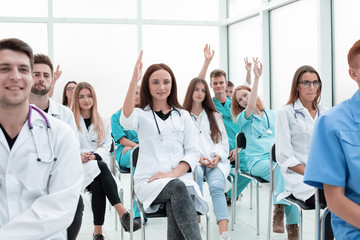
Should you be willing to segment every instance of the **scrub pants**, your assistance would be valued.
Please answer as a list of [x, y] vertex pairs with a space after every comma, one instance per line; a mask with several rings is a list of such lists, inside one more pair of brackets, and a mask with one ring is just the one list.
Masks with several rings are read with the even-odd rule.
[[118, 163], [120, 167], [129, 169], [131, 164], [130, 162], [131, 150], [129, 150], [123, 155], [121, 150], [120, 152], [118, 160], [117, 158], [118, 162]]
[[[255, 175], [253, 176], [258, 176], [268, 181], [270, 181], [270, 166], [269, 159], [261, 159], [256, 162], [250, 169], [250, 174]], [[285, 209], [286, 223], [287, 225], [300, 223], [299, 222], [299, 216], [298, 211], [296, 207], [287, 203], [283, 201], [277, 201], [276, 197], [273, 196], [273, 201], [274, 205], [277, 204], [283, 204], [285, 205]], [[276, 169], [275, 177], [276, 175], [275, 182], [275, 186], [276, 192], [280, 193], [285, 191], [285, 186], [286, 184], [281, 172], [280, 168]]]
[[225, 178], [222, 172], [218, 167], [214, 168], [210, 168], [198, 165], [196, 168], [197, 182], [199, 186], [202, 194], [203, 192], [203, 180], [204, 176], [209, 186], [210, 194], [212, 199], [213, 205], [213, 210], [216, 217], [216, 222], [226, 219], [228, 221], [227, 209], [227, 205], [224, 193], [225, 182]]

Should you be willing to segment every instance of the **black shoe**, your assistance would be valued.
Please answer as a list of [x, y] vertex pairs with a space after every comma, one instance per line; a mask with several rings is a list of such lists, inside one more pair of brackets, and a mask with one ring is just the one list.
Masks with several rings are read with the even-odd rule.
[[93, 236], [93, 240], [104, 240], [105, 239], [103, 235], [101, 234], [97, 234]]
[[[128, 212], [124, 213], [122, 217], [120, 219], [122, 225], [126, 232], [129, 232], [130, 230], [130, 214], [131, 213]], [[133, 230], [134, 232], [141, 228], [141, 223], [137, 222], [139, 221], [133, 220]]]

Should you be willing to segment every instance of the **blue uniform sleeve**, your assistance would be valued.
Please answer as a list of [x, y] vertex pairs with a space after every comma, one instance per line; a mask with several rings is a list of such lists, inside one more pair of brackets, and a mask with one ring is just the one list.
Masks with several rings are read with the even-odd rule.
[[112, 134], [114, 138], [114, 139], [117, 143], [122, 137], [126, 136], [126, 135], [123, 128], [120, 124], [120, 117], [121, 111], [118, 112], [113, 114], [111, 118], [111, 122]]
[[245, 110], [243, 110], [239, 115], [238, 113], [237, 119], [237, 123], [240, 128], [240, 131], [244, 131], [244, 128], [249, 124], [251, 124], [251, 119], [253, 116], [251, 115], [249, 119], [247, 119], [245, 114]]
[[323, 183], [341, 187], [345, 187], [346, 183], [347, 167], [346, 160], [341, 143], [340, 133], [333, 128], [339, 123], [332, 121], [331, 116], [323, 115], [317, 122], [315, 126], [309, 153], [306, 169], [305, 168], [304, 182], [309, 185], [319, 188], [323, 188]]

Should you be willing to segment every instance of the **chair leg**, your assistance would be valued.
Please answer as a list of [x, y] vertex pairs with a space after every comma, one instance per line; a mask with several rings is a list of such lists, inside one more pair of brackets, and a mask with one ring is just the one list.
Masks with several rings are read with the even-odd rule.
[[208, 212], [206, 215], [206, 222], [207, 220], [206, 225], [206, 240], [210, 240], [210, 215]]
[[303, 215], [302, 210], [300, 206], [294, 205], [298, 208], [299, 214], [299, 240], [302, 240], [303, 238]]
[[141, 239], [144, 240], [145, 240], [145, 220], [142, 212], [140, 210], [141, 222]]
[[268, 215], [268, 223], [267, 236], [267, 240], [270, 240], [271, 234], [271, 225], [272, 209], [272, 187], [270, 183], [269, 190], [269, 198]]
[[259, 183], [260, 182], [256, 181], [256, 193], [257, 191], [256, 196], [257, 194], [256, 198], [257, 197], [256, 201], [257, 207], [256, 205], [257, 223], [257, 235], [261, 234], [260, 233], [259, 228], [259, 213], [260, 209], [259, 208]]
[[[124, 236], [124, 230], [121, 224], [121, 239], [123, 240], [124, 238], [123, 234]], [[124, 192], [122, 188], [121, 190], [121, 198], [122, 202], [124, 198]], [[118, 221], [116, 221], [116, 231], [118, 228]], [[116, 216], [117, 218], [115, 219], [119, 219], [120, 222], [120, 220], [118, 215], [116, 212]]]
[[328, 208], [325, 208], [320, 218], [320, 240], [326, 239], [325, 238], [325, 219], [327, 215], [328, 213], [329, 215], [329, 211]]
[[237, 185], [235, 181], [237, 179], [236, 176], [237, 173], [235, 171], [235, 178], [231, 177], [233, 185], [234, 186], [232, 192], [231, 197], [232, 195], [231, 206], [231, 231], [234, 231], [234, 225], [236, 220], [235, 219], [236, 213], [235, 213], [236, 211], [235, 207], [236, 203], [234, 200], [236, 195], [235, 194], [236, 189], [235, 191], [236, 187], [237, 189], [236, 185]]
[[253, 187], [252, 189], [253, 185], [252, 183], [253, 183], [252, 179], [250, 182], [250, 209], [253, 209], [252, 202], [253, 204]]

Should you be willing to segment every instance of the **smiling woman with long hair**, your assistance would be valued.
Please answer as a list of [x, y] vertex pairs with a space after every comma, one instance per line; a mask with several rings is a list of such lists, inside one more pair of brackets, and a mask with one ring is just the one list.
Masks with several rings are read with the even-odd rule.
[[142, 74], [142, 52], [135, 66], [133, 76], [129, 86], [120, 120], [121, 125], [127, 129], [134, 130], [138, 133], [139, 143], [139, 155], [134, 178], [135, 191], [139, 199], [143, 204], [145, 211], [149, 213], [156, 212], [162, 204], [166, 209], [168, 224], [167, 239], [201, 240], [200, 232], [197, 221], [197, 211], [203, 214], [208, 211], [207, 203], [203, 200], [198, 186], [194, 180], [191, 172], [195, 167], [199, 159], [198, 144], [199, 140], [197, 135], [193, 135], [195, 127], [188, 112], [182, 109], [177, 99], [176, 79], [171, 69], [166, 64], [154, 64], [149, 67], [144, 74], [140, 89], [140, 103], [138, 108], [134, 108], [134, 97], [137, 84]]
[[191, 115], [194, 123], [197, 129], [195, 133], [200, 137], [200, 156], [198, 160], [198, 164], [196, 173], [197, 177], [197, 182], [202, 191], [203, 185], [203, 178], [205, 177], [210, 189], [210, 194], [212, 199], [214, 211], [220, 234], [220, 239], [230, 239], [230, 235], [228, 231], [228, 220], [226, 199], [224, 193], [231, 188], [231, 184], [227, 180], [230, 170], [230, 161], [228, 160], [229, 144], [223, 120], [220, 114], [216, 109], [211, 97], [208, 85], [205, 80], [198, 78], [194, 78], [189, 85], [185, 97], [183, 106]]
[[[118, 193], [117, 185], [108, 167], [110, 159], [109, 154], [111, 144], [110, 121], [100, 116], [97, 107], [97, 97], [94, 89], [88, 82], [79, 82], [76, 87], [73, 98], [72, 109], [74, 114], [79, 136], [81, 151], [81, 159], [83, 163], [84, 174], [85, 174], [83, 187], [88, 189], [92, 194], [92, 200], [91, 202], [94, 220], [94, 239], [99, 240], [103, 239], [102, 230], [102, 226], [104, 222], [106, 199], [107, 198], [120, 216], [122, 225], [128, 232], [130, 228], [130, 215], [121, 203]], [[134, 230], [140, 229], [140, 224], [134, 220]]]

